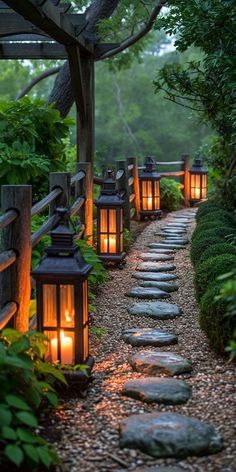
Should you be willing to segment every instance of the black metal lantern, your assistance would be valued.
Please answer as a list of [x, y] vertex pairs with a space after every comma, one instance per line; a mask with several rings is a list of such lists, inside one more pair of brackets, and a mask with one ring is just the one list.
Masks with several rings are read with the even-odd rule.
[[189, 171], [190, 175], [190, 204], [193, 204], [198, 202], [207, 198], [207, 177], [208, 169], [204, 168], [202, 159], [195, 159], [193, 165]]
[[160, 205], [160, 176], [156, 170], [156, 164], [154, 158], [150, 156], [147, 156], [144, 163], [145, 167], [139, 178], [140, 186], [140, 195], [141, 211], [140, 213], [142, 217], [149, 216], [158, 216], [161, 214]]
[[107, 170], [107, 177], [105, 180], [99, 197], [95, 204], [97, 208], [97, 253], [102, 260], [106, 262], [110, 262], [121, 263], [125, 257], [125, 252], [123, 252], [123, 208], [124, 202], [116, 190], [116, 184], [112, 177], [112, 170]]
[[57, 228], [51, 232], [51, 246], [47, 248], [46, 255], [32, 274], [36, 281], [37, 299], [37, 327], [39, 331], [44, 333], [50, 340], [48, 350], [45, 356], [46, 360], [53, 363], [58, 362], [62, 364], [75, 364], [86, 363], [91, 367], [93, 363], [93, 359], [89, 357], [88, 310], [88, 276], [91, 269], [91, 265], [87, 264], [79, 253], [77, 247], [74, 243], [74, 233], [69, 229], [68, 218], [68, 211], [63, 208], [56, 209], [62, 219]]

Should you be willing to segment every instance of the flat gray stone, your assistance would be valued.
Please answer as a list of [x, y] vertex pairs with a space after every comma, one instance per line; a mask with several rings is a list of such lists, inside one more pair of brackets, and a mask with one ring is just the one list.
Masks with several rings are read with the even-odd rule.
[[140, 282], [140, 286], [144, 287], [148, 287], [157, 288], [161, 290], [163, 290], [169, 293], [173, 292], [178, 290], [178, 285], [174, 283], [170, 283], [166, 281], [154, 281], [147, 280]]
[[154, 247], [158, 249], [163, 249], [167, 248], [172, 249], [177, 249], [175, 250], [186, 248], [182, 245], [179, 245], [175, 243], [169, 243], [162, 242], [158, 243], [152, 243], [157, 245]]
[[128, 312], [132, 315], [139, 315], [161, 320], [164, 319], [170, 319], [178, 317], [181, 313], [181, 309], [177, 305], [164, 302], [140, 302], [134, 304], [128, 308]]
[[171, 249], [161, 249], [155, 248], [155, 244], [158, 244], [156, 243], [151, 243], [148, 245], [148, 249], [149, 248], [155, 249], [155, 253], [164, 254], [170, 254], [174, 255], [176, 251]]
[[[158, 255], [163, 254], [164, 256], [164, 251], [166, 250], [154, 249], [156, 248], [151, 248], [147, 250], [149, 251], [147, 252]], [[170, 260], [173, 260], [175, 255], [176, 251], [172, 250], [171, 249], [172, 253], [167, 254], [172, 257], [171, 258]]]
[[142, 372], [151, 375], [155, 375], [164, 374], [172, 376], [184, 373], [190, 372], [192, 369], [192, 365], [190, 361], [180, 356], [170, 352], [146, 351], [140, 351], [130, 358], [129, 357], [129, 361], [132, 367], [135, 371]]
[[187, 224], [187, 225], [191, 224], [191, 221], [188, 219], [184, 218], [180, 218], [176, 219], [177, 218], [170, 220], [168, 220], [168, 223], [172, 223], [174, 224], [178, 223]]
[[193, 215], [172, 215], [172, 219], [173, 218], [177, 220], [181, 219], [182, 220], [189, 220], [194, 221], [195, 217], [195, 214], [191, 214]]
[[166, 225], [162, 227], [163, 231], [165, 229], [176, 229], [187, 230], [187, 224], [179, 223], [167, 223]]
[[134, 346], [164, 346], [178, 343], [178, 337], [175, 335], [165, 331], [159, 329], [151, 328], [129, 328], [122, 331], [122, 338], [125, 342]]
[[157, 236], [163, 236], [163, 235], [167, 236], [165, 235], [176, 237], [181, 237], [179, 238], [186, 236], [187, 232], [185, 231], [176, 231], [170, 230], [172, 231], [163, 230], [165, 231], [162, 231], [158, 233], [155, 233], [159, 235]]
[[150, 272], [163, 272], [174, 271], [176, 268], [177, 267], [173, 264], [159, 264], [151, 262], [142, 262], [144, 263], [140, 263], [136, 268], [137, 271]]
[[142, 253], [140, 254], [140, 258], [145, 261], [155, 261], [160, 262], [173, 260], [173, 255], [161, 254], [153, 253], [149, 252], [147, 253]]
[[136, 272], [131, 276], [134, 277], [134, 278], [146, 281], [153, 281], [158, 282], [165, 281], [169, 281], [177, 279], [177, 275], [173, 274], [164, 273], [160, 272], [161, 273], [143, 272]]
[[169, 244], [185, 245], [189, 243], [189, 240], [188, 239], [172, 238], [174, 237], [168, 238], [170, 237], [166, 237], [164, 241]]
[[162, 299], [170, 297], [170, 294], [162, 290], [156, 288], [138, 287], [134, 287], [128, 291], [125, 295], [130, 297], [146, 299]]
[[131, 380], [125, 383], [122, 390], [122, 394], [147, 403], [151, 403], [176, 404], [186, 403], [191, 396], [191, 388], [186, 382], [181, 380], [168, 378], [164, 378], [148, 377], [149, 378]]
[[189, 456], [200, 456], [219, 452], [222, 448], [222, 439], [218, 432], [216, 432], [212, 426], [207, 423], [194, 418], [189, 417], [175, 413], [147, 413], [145, 414], [133, 415], [122, 421], [120, 425], [120, 446], [122, 447], [139, 449], [145, 453], [157, 458], [171, 457], [180, 458], [185, 458]]

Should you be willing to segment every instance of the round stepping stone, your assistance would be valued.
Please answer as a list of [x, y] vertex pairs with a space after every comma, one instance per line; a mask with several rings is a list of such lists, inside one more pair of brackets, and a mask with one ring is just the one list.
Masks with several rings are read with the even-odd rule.
[[177, 279], [177, 275], [173, 274], [164, 273], [160, 272], [161, 273], [143, 272], [136, 272], [131, 276], [134, 277], [134, 278], [146, 281], [152, 281], [156, 282], [169, 281]]
[[172, 457], [179, 458], [185, 458], [189, 456], [200, 456], [219, 452], [222, 448], [222, 440], [220, 435], [214, 429], [211, 425], [197, 419], [174, 413], [152, 413], [133, 415], [123, 421], [120, 425], [120, 443], [121, 447], [136, 448], [156, 458]]
[[187, 402], [191, 395], [191, 387], [184, 381], [175, 379], [163, 378], [150, 377], [148, 378], [131, 380], [125, 383], [122, 390], [122, 394], [144, 402], [148, 403], [155, 402], [153, 403], [172, 404], [179, 404]]
[[156, 248], [161, 249], [169, 248], [170, 249], [181, 249], [185, 248], [184, 246], [176, 244], [177, 243], [173, 243], [169, 244], [171, 243], [159, 242], [161, 243], [154, 243], [156, 244]]
[[146, 299], [161, 299], [170, 297], [170, 294], [162, 290], [156, 288], [138, 287], [134, 287], [128, 291], [125, 295], [130, 297]]
[[181, 229], [186, 230], [187, 226], [187, 224], [179, 223], [168, 223], [161, 229]]
[[160, 254], [156, 254], [148, 252], [149, 253], [142, 253], [140, 254], [140, 258], [145, 261], [158, 261], [156, 262], [168, 261], [173, 260], [173, 255]]
[[177, 267], [173, 264], [157, 264], [150, 262], [142, 262], [144, 263], [140, 263], [136, 268], [137, 271], [150, 272], [163, 272], [174, 271], [176, 268]]
[[[160, 254], [164, 255], [163, 254], [163, 252], [161, 252], [166, 250], [162, 250], [153, 248], [153, 249], [151, 248], [147, 250], [149, 251], [147, 252], [158, 255]], [[169, 254], [170, 258], [169, 260], [173, 260], [175, 255], [175, 252], [177, 251], [171, 250], [172, 252], [172, 254]]]
[[152, 287], [157, 288], [161, 290], [163, 290], [169, 293], [172, 292], [177, 291], [179, 287], [178, 286], [178, 285], [173, 283], [169, 283], [165, 281], [160, 282], [156, 281], [145, 280], [145, 281], [140, 282], [140, 286], [145, 287]]
[[147, 246], [150, 248], [156, 249], [155, 250], [155, 252], [161, 254], [173, 254], [174, 256], [175, 252], [175, 251], [171, 249], [161, 249], [155, 248], [155, 245], [158, 243], [151, 243]]
[[193, 369], [190, 361], [180, 356], [170, 352], [146, 351], [142, 351], [137, 353], [129, 359], [129, 361], [133, 369], [138, 372], [142, 372], [151, 375], [155, 375], [164, 374], [172, 376], [180, 374], [189, 372]]
[[147, 328], [141, 328], [143, 329], [135, 328], [130, 328], [122, 331], [122, 338], [125, 342], [134, 346], [162, 346], [174, 344], [178, 344], [178, 337], [175, 335], [165, 331], [157, 329]]
[[134, 303], [132, 306], [128, 308], [128, 312], [132, 315], [139, 315], [148, 317], [156, 319], [171, 319], [180, 316], [181, 312], [180, 308], [177, 305], [164, 302], [143, 302], [139, 303]]

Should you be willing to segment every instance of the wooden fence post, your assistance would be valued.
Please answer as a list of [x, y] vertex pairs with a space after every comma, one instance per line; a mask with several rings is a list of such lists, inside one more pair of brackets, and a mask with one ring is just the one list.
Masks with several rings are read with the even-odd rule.
[[118, 160], [117, 163], [117, 171], [116, 176], [117, 188], [122, 197], [124, 201], [124, 206], [123, 210], [124, 214], [124, 228], [130, 230], [130, 207], [129, 196], [128, 175], [127, 164], [125, 160]]
[[137, 158], [135, 157], [130, 157], [128, 158], [127, 159], [127, 164], [129, 165], [133, 165], [133, 174], [134, 180], [133, 187], [135, 195], [134, 203], [135, 209], [135, 219], [138, 221], [140, 221], [140, 191], [139, 184], [138, 165]]
[[182, 159], [184, 162], [183, 169], [185, 173], [184, 176], [184, 192], [185, 204], [187, 207], [191, 204], [189, 203], [190, 195], [190, 176], [189, 172], [190, 166], [190, 158], [189, 154], [182, 154]]
[[4, 304], [13, 301], [17, 303], [17, 310], [15, 320], [15, 328], [23, 332], [28, 331], [29, 321], [30, 283], [31, 253], [31, 218], [32, 196], [32, 189], [30, 185], [2, 185], [2, 210], [5, 211], [12, 209], [16, 209], [18, 216], [13, 222], [3, 230], [3, 246], [4, 250], [13, 249], [17, 254], [17, 258], [15, 263], [3, 272], [2, 280], [3, 284], [2, 298]]
[[71, 176], [69, 172], [51, 172], [49, 178], [50, 191], [51, 191], [58, 187], [62, 189], [62, 192], [54, 202], [50, 204], [50, 208], [49, 212], [51, 217], [55, 212], [55, 208], [62, 206], [68, 208], [70, 204], [70, 186]]
[[82, 196], [85, 197], [85, 202], [80, 212], [81, 221], [85, 226], [85, 235], [89, 237], [88, 242], [91, 246], [93, 243], [93, 185], [92, 168], [90, 162], [78, 162], [76, 172], [83, 171], [85, 172], [85, 176], [82, 182]]

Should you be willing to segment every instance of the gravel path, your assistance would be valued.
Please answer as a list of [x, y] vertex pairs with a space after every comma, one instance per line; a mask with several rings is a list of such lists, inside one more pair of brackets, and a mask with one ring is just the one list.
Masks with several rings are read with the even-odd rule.
[[[47, 431], [55, 442], [63, 463], [59, 470], [65, 472], [87, 472], [130, 471], [149, 466], [164, 466], [177, 465], [185, 471], [210, 472], [231, 472], [236, 471], [235, 453], [236, 449], [235, 420], [235, 365], [228, 364], [226, 358], [219, 357], [209, 349], [206, 337], [198, 325], [198, 310], [193, 291], [193, 273], [189, 256], [189, 248], [177, 251], [175, 256], [176, 272], [178, 276], [179, 290], [173, 293], [168, 301], [179, 304], [183, 311], [183, 315], [175, 319], [158, 321], [144, 317], [128, 315], [127, 307], [137, 300], [123, 296], [127, 289], [139, 285], [138, 281], [132, 275], [139, 260], [140, 251], [147, 252], [147, 244], [158, 241], [160, 237], [153, 235], [168, 221], [164, 219], [150, 223], [138, 237], [127, 258], [127, 264], [123, 270], [117, 269], [110, 271], [111, 279], [101, 290], [96, 302], [97, 310], [95, 324], [108, 330], [101, 340], [92, 343], [91, 353], [96, 359], [94, 378], [84, 399], [72, 398], [61, 404], [55, 415], [49, 418], [47, 424]], [[179, 343], [168, 347], [151, 349], [170, 351], [190, 359], [193, 363], [193, 373], [177, 376], [187, 381], [192, 387], [192, 398], [186, 404], [172, 406], [151, 404], [144, 404], [136, 400], [121, 395], [122, 386], [127, 380], [144, 377], [144, 375], [133, 371], [128, 362], [128, 357], [140, 349], [124, 343], [121, 339], [121, 330], [127, 327], [144, 327], [165, 329], [178, 335]], [[118, 426], [121, 420], [133, 413], [162, 412], [175, 412], [208, 421], [224, 437], [224, 448], [222, 452], [204, 457], [190, 457], [184, 460], [168, 459], [154, 459], [136, 450], [120, 449]], [[193, 231], [194, 223], [188, 232]], [[189, 210], [181, 210], [181, 214]]]

